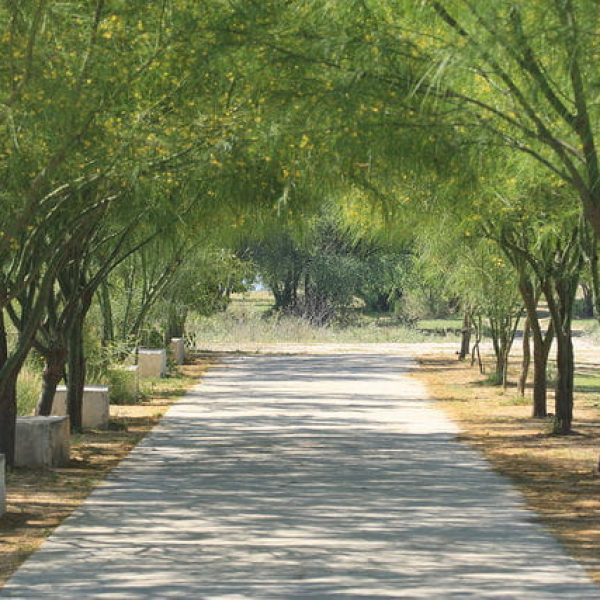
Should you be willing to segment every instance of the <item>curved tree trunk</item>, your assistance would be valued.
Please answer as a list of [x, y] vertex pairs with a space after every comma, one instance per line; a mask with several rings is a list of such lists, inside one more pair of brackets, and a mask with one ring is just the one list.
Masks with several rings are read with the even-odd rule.
[[523, 338], [522, 351], [523, 355], [520, 375], [518, 385], [519, 394], [524, 398], [531, 360], [530, 337], [531, 339], [531, 327], [529, 317], [527, 317], [525, 321], [523, 332]]
[[99, 302], [102, 320], [102, 344], [106, 346], [114, 341], [115, 337], [114, 330], [114, 321], [112, 311], [112, 307], [108, 282], [104, 281], [100, 286], [99, 293]]
[[571, 325], [572, 314], [579, 274], [579, 269], [574, 269], [570, 275], [558, 280], [548, 282], [544, 287], [544, 292], [553, 321], [557, 345], [557, 376], [555, 394], [555, 402], [554, 433], [563, 435], [571, 432], [573, 415], [574, 373], [574, 356]]
[[67, 353], [66, 349], [61, 348], [50, 351], [46, 357], [46, 366], [42, 375], [42, 390], [36, 408], [36, 414], [42, 416], [47, 416], [51, 414], [57, 386], [65, 375], [65, 364], [67, 357]]
[[530, 335], [533, 341], [533, 391], [532, 414], [533, 418], [545, 418], [547, 414], [547, 367], [548, 357], [553, 338], [554, 327], [551, 321], [544, 335], [537, 313], [537, 306], [540, 292], [535, 290], [531, 281], [523, 274], [520, 279], [519, 288], [525, 305], [530, 331]]

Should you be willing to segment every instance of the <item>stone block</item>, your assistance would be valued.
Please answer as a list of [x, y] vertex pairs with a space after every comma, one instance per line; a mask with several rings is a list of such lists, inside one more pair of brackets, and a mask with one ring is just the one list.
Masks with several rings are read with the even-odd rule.
[[[82, 427], [85, 429], [100, 429], [107, 428], [109, 423], [110, 407], [109, 390], [108, 386], [92, 385], [84, 387], [82, 414]], [[58, 386], [55, 395], [53, 403], [52, 414], [58, 416], [65, 416], [68, 414], [67, 405], [67, 390], [66, 386]]]
[[5, 471], [5, 456], [2, 454], [0, 454], [0, 517], [4, 514], [6, 510], [6, 494]]
[[15, 456], [15, 465], [21, 467], [44, 468], [66, 466], [70, 459], [70, 433], [69, 418], [65, 416], [36, 416], [32, 417], [18, 417], [16, 425]]
[[183, 338], [172, 338], [170, 344], [170, 348], [175, 364], [180, 365], [184, 364], [185, 360], [185, 344]]
[[138, 349], [138, 357], [139, 377], [143, 379], [148, 378], [154, 378], [165, 377], [167, 373], [167, 359], [166, 350], [162, 349]]

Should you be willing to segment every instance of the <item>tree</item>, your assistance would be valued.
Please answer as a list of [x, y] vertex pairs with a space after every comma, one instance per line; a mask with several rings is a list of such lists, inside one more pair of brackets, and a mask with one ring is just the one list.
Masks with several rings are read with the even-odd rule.
[[403, 29], [418, 51], [424, 68], [415, 88], [422, 94], [432, 96], [449, 107], [455, 107], [454, 117], [457, 127], [483, 131], [491, 144], [501, 144], [534, 158], [537, 163], [562, 180], [579, 199], [585, 215], [596, 234], [600, 234], [600, 166], [597, 149], [599, 119], [594, 87], [596, 64], [594, 58], [597, 47], [596, 31], [597, 5], [593, 0], [564, 0], [517, 3], [510, 0], [477, 4], [467, 0], [459, 0], [449, 3], [427, 0], [425, 10], [415, 9], [416, 3], [405, 2], [405, 20]]

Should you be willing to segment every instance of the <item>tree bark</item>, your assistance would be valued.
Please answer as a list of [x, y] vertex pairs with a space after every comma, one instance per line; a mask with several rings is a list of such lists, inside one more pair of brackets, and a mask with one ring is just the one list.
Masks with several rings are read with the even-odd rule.
[[[18, 369], [14, 368], [9, 371], [0, 381], [0, 453], [5, 455], [6, 464], [10, 466], [14, 465], [15, 436], [17, 409], [16, 384], [18, 373]], [[4, 315], [4, 311], [0, 308], [0, 367], [6, 364], [9, 358], [8, 351], [8, 342], [5, 325]]]
[[0, 420], [0, 453], [4, 454], [8, 466], [14, 466], [15, 438], [17, 410], [16, 382], [17, 384], [18, 371], [15, 370], [5, 376], [0, 384], [0, 414], [2, 417]]
[[554, 331], [552, 320], [545, 334], [543, 333], [537, 313], [537, 308], [540, 291], [536, 291], [530, 279], [523, 274], [518, 285], [524, 302], [530, 329], [530, 334], [533, 341], [533, 360], [534, 364], [532, 414], [533, 418], [545, 418], [547, 414], [547, 361], [553, 339]]
[[86, 371], [86, 362], [83, 341], [83, 329], [84, 319], [80, 317], [74, 320], [69, 333], [68, 360], [68, 381], [67, 402], [71, 431], [78, 432], [82, 430], [82, 415], [83, 395], [85, 383]]
[[523, 354], [521, 367], [521, 371], [518, 383], [519, 394], [523, 397], [525, 396], [525, 392], [531, 360], [530, 337], [531, 339], [531, 327], [529, 317], [527, 317], [525, 321], [523, 332], [523, 337], [522, 352]]
[[459, 354], [459, 360], [465, 360], [470, 353], [470, 345], [472, 330], [472, 319], [470, 311], [466, 310], [464, 314], [463, 323], [461, 334], [461, 346]]
[[574, 357], [572, 339], [570, 332], [561, 332], [557, 337], [557, 375], [555, 399], [554, 433], [559, 434], [566, 434], [570, 433], [572, 428], [573, 410], [574, 368]]
[[533, 391], [532, 414], [533, 418], [543, 418], [547, 417], [547, 371], [548, 351], [544, 348], [544, 344], [538, 343], [534, 340], [534, 368]]
[[47, 416], [51, 414], [57, 386], [65, 375], [65, 364], [67, 357], [67, 352], [65, 348], [51, 349], [46, 356], [46, 365], [42, 375], [42, 389], [36, 409], [36, 414], [42, 416]]
[[567, 277], [558, 281], [548, 281], [544, 287], [544, 292], [554, 324], [557, 347], [557, 377], [555, 393], [555, 400], [554, 433], [563, 435], [571, 432], [573, 415], [574, 371], [574, 356], [572, 340], [571, 320], [579, 274], [578, 267]]
[[110, 294], [108, 283], [105, 280], [100, 286], [99, 294], [101, 314], [102, 314], [102, 327], [103, 337], [102, 342], [104, 346], [106, 346], [114, 341], [114, 324]]
[[590, 285], [584, 283], [581, 286], [583, 297], [583, 305], [582, 316], [586, 318], [594, 318], [594, 295], [592, 289]]

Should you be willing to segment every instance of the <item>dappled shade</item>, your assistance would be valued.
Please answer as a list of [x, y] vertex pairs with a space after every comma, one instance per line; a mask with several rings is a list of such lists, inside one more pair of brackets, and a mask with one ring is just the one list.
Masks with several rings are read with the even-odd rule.
[[475, 452], [455, 440], [456, 427], [426, 400], [423, 388], [405, 373], [412, 362], [398, 357], [354, 354], [334, 356], [267, 356], [235, 357], [215, 368], [203, 384], [173, 407], [163, 422], [15, 576], [1, 597], [122, 598], [425, 598], [577, 598], [581, 600], [599, 598], [600, 592], [528, 511], [506, 480], [494, 473]]

